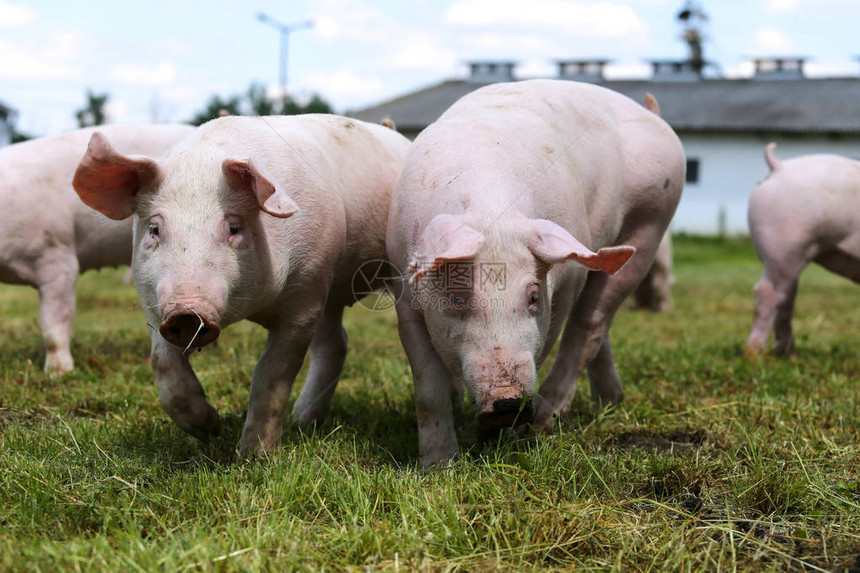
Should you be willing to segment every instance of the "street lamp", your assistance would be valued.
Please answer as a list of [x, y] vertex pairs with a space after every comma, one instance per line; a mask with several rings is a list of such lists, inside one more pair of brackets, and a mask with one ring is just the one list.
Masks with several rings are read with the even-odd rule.
[[302, 21], [289, 24], [285, 24], [261, 12], [257, 14], [257, 19], [262, 22], [270, 25], [280, 32], [280, 86], [283, 94], [286, 94], [287, 78], [287, 57], [289, 34], [294, 31], [313, 27], [313, 21]]

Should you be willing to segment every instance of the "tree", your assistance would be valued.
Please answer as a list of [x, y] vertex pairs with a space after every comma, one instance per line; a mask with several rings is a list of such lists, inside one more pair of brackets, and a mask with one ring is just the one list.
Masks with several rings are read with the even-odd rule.
[[293, 115], [309, 113], [332, 113], [333, 109], [330, 104], [317, 94], [314, 94], [306, 104], [300, 104], [288, 95], [278, 98], [270, 98], [266, 93], [266, 88], [262, 84], [252, 83], [245, 94], [234, 96], [224, 99], [217, 95], [211, 97], [205, 109], [195, 115], [190, 122], [195, 125], [200, 125], [205, 122], [223, 115]]
[[10, 144], [18, 143], [32, 139], [36, 136], [19, 131], [14, 124], [10, 126]]
[[241, 115], [240, 110], [240, 98], [237, 96], [233, 96], [227, 99], [222, 99], [217, 95], [213, 95], [210, 99], [203, 111], [197, 113], [189, 122], [193, 125], [201, 125], [210, 120], [223, 115]]
[[106, 119], [105, 106], [109, 98], [109, 93], [97, 94], [88, 89], [86, 92], [87, 101], [86, 106], [76, 112], [76, 117], [80, 128], [105, 124], [104, 123]]
[[262, 116], [279, 114], [279, 106], [275, 100], [267, 97], [265, 88], [262, 84], [252, 83], [248, 90], [247, 96], [252, 114]]
[[0, 103], [0, 122], [5, 122], [9, 139], [9, 143], [13, 144], [31, 139], [35, 136], [19, 131], [17, 128], [18, 113], [14, 110]]

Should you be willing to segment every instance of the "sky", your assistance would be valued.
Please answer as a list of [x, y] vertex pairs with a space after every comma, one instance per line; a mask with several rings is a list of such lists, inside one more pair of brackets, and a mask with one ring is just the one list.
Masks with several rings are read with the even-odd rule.
[[[299, 100], [318, 93], [340, 113], [372, 105], [451, 78], [465, 77], [470, 59], [514, 60], [519, 78], [553, 76], [557, 59], [606, 58], [613, 62], [605, 71], [612, 78], [647, 78], [650, 59], [682, 59], [687, 55], [676, 16], [685, 0], [380, 0], [293, 0], [160, 0], [136, 1], [0, 0], [0, 102], [18, 111], [17, 129], [34, 136], [53, 135], [77, 127], [75, 112], [86, 103], [86, 90], [109, 94], [108, 119], [110, 123], [180, 122], [189, 120], [215, 94], [225, 97], [245, 93], [252, 83], [264, 84], [274, 94], [280, 89], [280, 32], [257, 18], [259, 12], [287, 25], [310, 21], [313, 26], [296, 29], [289, 35], [287, 91]], [[698, 0], [708, 17], [704, 57], [717, 64], [724, 77], [751, 76], [750, 58], [760, 56], [801, 56], [809, 58], [807, 73], [811, 76], [858, 76], [860, 48], [855, 36], [860, 17], [860, 0]]]

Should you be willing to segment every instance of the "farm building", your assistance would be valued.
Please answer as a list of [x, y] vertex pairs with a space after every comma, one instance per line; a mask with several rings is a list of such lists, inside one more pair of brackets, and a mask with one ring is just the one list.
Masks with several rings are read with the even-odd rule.
[[[652, 61], [652, 76], [648, 79], [626, 80], [606, 79], [604, 72], [607, 60], [559, 60], [557, 78], [594, 83], [624, 94], [641, 103], [647, 92], [657, 97], [663, 117], [676, 131], [684, 144], [688, 160], [687, 185], [672, 226], [674, 232], [710, 233], [725, 231], [731, 233], [747, 233], [746, 204], [752, 187], [768, 173], [762, 151], [770, 140], [779, 143], [777, 154], [781, 159], [811, 153], [833, 153], [860, 158], [860, 77], [809, 78], [804, 75], [804, 58], [762, 58], [754, 61], [756, 73], [749, 79], [707, 78], [689, 60], [671, 61]], [[470, 72], [466, 78], [449, 80], [350, 114], [359, 119], [375, 122], [389, 116], [403, 133], [412, 139], [460, 97], [484, 85], [497, 82], [516, 81], [516, 63], [509, 61], [476, 61], [469, 64]]]

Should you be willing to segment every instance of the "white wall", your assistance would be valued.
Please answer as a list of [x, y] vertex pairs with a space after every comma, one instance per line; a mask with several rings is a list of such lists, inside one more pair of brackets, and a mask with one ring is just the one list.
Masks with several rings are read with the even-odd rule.
[[699, 182], [686, 184], [678, 209], [671, 225], [672, 232], [686, 232], [702, 234], [712, 234], [717, 232], [720, 209], [725, 209], [725, 228], [728, 233], [747, 233], [747, 204], [752, 188], [768, 174], [768, 168], [764, 160], [764, 148], [771, 140], [778, 144], [776, 155], [782, 159], [813, 153], [833, 153], [860, 159], [860, 134], [835, 138], [807, 135], [765, 134], [732, 134], [684, 133], [680, 134], [688, 159], [699, 159]]

